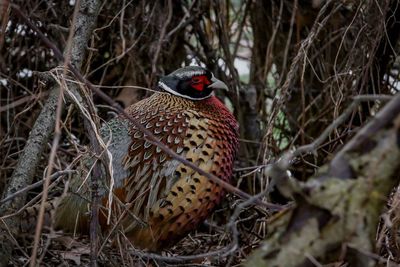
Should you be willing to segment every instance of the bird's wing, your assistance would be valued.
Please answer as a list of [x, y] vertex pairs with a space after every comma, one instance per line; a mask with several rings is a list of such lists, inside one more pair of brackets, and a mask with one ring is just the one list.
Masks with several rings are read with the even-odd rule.
[[[139, 228], [134, 226], [126, 228], [126, 235], [137, 245], [143, 247], [157, 249], [172, 243], [192, 230], [200, 221], [204, 220], [211, 211], [220, 201], [223, 194], [223, 188], [207, 178], [176, 160], [168, 158], [168, 163], [158, 167], [152, 167], [157, 169], [146, 176], [146, 181], [141, 181], [141, 185], [136, 187], [142, 192], [149, 192], [139, 205], [145, 205], [146, 213], [145, 219], [149, 227]], [[192, 162], [201, 169], [225, 180], [229, 180], [232, 173], [233, 162], [237, 144], [237, 133], [234, 133], [229, 125], [203, 116], [195, 111], [185, 111], [183, 115], [184, 128], [183, 135], [178, 136], [177, 146], [173, 148], [179, 155]], [[172, 142], [177, 136], [168, 136]], [[145, 154], [141, 151], [140, 155]]]

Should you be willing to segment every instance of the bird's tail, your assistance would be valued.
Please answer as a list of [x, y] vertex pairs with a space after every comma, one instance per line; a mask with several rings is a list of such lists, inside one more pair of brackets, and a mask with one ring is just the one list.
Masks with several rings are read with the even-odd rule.
[[59, 198], [55, 198], [50, 200], [43, 203], [44, 214], [42, 219], [38, 217], [40, 217], [40, 211], [42, 203], [35, 204], [35, 205], [27, 208], [22, 211], [19, 216], [19, 229], [20, 233], [25, 234], [33, 233], [36, 228], [38, 223], [42, 223], [43, 230], [53, 225], [53, 220], [56, 208]]

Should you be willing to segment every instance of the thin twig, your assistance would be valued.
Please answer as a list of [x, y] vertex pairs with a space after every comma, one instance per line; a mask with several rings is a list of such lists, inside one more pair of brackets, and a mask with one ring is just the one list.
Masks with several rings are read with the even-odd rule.
[[[11, 200], [17, 196], [31, 190], [39, 187], [43, 184], [45, 180], [41, 180], [39, 181], [34, 183], [14, 193], [9, 195], [0, 201], [0, 205], [1, 205], [6, 202]], [[59, 171], [52, 174], [49, 179], [51, 180], [49, 181], [59, 180], [63, 177], [62, 176], [71, 174], [77, 172], [74, 170], [62, 170], [64, 171]]]
[[393, 96], [389, 95], [358, 95], [360, 96], [355, 96], [353, 102], [343, 111], [341, 115], [334, 120], [312, 143], [305, 145], [299, 147], [293, 151], [289, 151], [283, 154], [281, 158], [278, 161], [279, 168], [283, 171], [287, 170], [295, 157], [309, 153], [313, 153], [326, 139], [339, 125], [343, 124], [348, 117], [353, 113], [354, 109], [358, 106], [360, 102], [367, 101], [378, 101], [376, 100], [384, 101], [388, 101], [393, 100]]

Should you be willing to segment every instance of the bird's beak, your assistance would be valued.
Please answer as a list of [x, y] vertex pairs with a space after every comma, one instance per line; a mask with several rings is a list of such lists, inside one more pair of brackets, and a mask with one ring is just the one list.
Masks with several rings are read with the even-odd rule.
[[229, 90], [226, 84], [223, 82], [219, 80], [214, 77], [212, 77], [211, 79], [212, 85], [211, 83], [208, 87], [215, 89], [223, 89], [227, 91], [229, 91]]

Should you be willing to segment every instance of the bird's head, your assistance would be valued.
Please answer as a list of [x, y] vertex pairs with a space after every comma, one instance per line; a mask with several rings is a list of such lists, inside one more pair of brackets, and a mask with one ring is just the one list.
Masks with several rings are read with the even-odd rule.
[[181, 68], [173, 72], [166, 76], [161, 77], [158, 83], [158, 87], [167, 92], [178, 96], [192, 100], [202, 100], [207, 98], [211, 96], [214, 89], [224, 89], [228, 90], [227, 86], [221, 81], [215, 78], [213, 74], [208, 70], [202, 67], [196, 66], [186, 66], [188, 67]]

